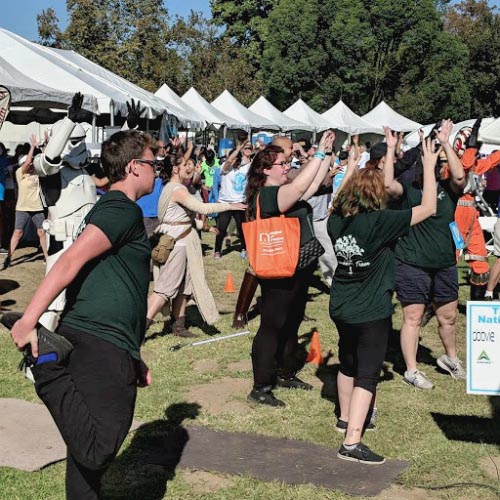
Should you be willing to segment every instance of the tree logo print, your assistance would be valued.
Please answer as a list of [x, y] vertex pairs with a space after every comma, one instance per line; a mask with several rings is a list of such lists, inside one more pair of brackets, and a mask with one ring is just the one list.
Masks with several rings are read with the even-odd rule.
[[337, 256], [344, 259], [344, 260], [341, 264], [349, 267], [349, 274], [353, 274], [353, 264], [352, 260], [354, 256], [361, 256], [364, 254], [365, 250], [359, 247], [356, 240], [352, 235], [348, 235], [336, 240], [335, 247], [335, 252]]

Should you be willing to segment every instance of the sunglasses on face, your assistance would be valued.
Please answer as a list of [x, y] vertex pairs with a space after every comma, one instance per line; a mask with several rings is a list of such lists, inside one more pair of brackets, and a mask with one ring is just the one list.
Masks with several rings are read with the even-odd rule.
[[139, 163], [146, 164], [152, 167], [155, 171], [161, 168], [162, 164], [160, 161], [154, 160], [139, 159], [135, 159], [133, 160]]
[[273, 165], [278, 165], [282, 167], [283, 168], [287, 167], [288, 165], [289, 164], [285, 161], [281, 161], [281, 162], [274, 163]]

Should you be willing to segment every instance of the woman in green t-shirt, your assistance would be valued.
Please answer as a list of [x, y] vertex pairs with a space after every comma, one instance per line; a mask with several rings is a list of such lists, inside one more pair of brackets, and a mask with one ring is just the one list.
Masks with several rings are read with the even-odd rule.
[[[340, 407], [340, 418], [336, 428], [347, 427], [344, 441], [338, 453], [340, 459], [381, 465], [385, 460], [360, 442], [371, 402], [374, 395], [385, 355], [392, 314], [392, 294], [394, 286], [394, 258], [393, 247], [396, 240], [414, 225], [433, 215], [436, 210], [436, 186], [434, 180], [434, 168], [438, 157], [429, 141], [423, 143], [424, 185], [421, 205], [408, 210], [390, 210], [385, 208], [387, 199], [383, 173], [378, 169], [357, 169], [356, 153], [351, 153], [347, 171], [332, 208], [332, 213], [328, 222], [328, 229], [338, 260], [338, 266], [332, 283], [330, 303], [330, 315], [336, 325], [339, 335], [339, 352], [340, 368], [337, 381]], [[386, 133], [387, 151], [385, 163], [394, 162], [394, 153], [397, 139], [388, 129]]]
[[[295, 377], [298, 370], [298, 329], [303, 319], [307, 297], [307, 291], [311, 276], [315, 266], [313, 264], [303, 269], [298, 269], [292, 277], [280, 279], [258, 279], [262, 292], [261, 315], [261, 322], [252, 347], [252, 357], [254, 380], [253, 389], [248, 397], [250, 401], [271, 406], [284, 406], [283, 402], [275, 398], [271, 388], [276, 386], [309, 390], [313, 387]], [[331, 151], [335, 136], [334, 132], [330, 131], [324, 134], [315, 155], [292, 181], [288, 182], [289, 167], [283, 150], [280, 146], [272, 145], [257, 153], [249, 170], [246, 195], [248, 204], [247, 217], [251, 219], [255, 216], [256, 201], [259, 194], [259, 205], [262, 218], [275, 217], [281, 215], [298, 218], [300, 223], [300, 241], [302, 245], [314, 237], [311, 206], [305, 201], [317, 191], [326, 174], [331, 158], [324, 154]]]

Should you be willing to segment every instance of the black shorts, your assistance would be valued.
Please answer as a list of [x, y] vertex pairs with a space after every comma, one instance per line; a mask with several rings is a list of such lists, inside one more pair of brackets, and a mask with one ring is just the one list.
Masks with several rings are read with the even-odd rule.
[[436, 269], [416, 267], [396, 260], [396, 269], [395, 288], [398, 299], [402, 304], [427, 304], [432, 302], [439, 303], [448, 303], [457, 300], [459, 288], [458, 283], [458, 274], [456, 265], [444, 268]]

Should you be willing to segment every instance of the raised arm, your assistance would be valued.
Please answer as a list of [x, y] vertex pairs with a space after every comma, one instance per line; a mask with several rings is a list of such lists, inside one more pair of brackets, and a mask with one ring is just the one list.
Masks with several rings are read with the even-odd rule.
[[25, 175], [29, 168], [32, 162], [35, 148], [39, 145], [38, 141], [35, 135], [33, 134], [32, 133], [31, 140], [31, 144], [30, 149], [24, 162], [20, 167], [22, 175]]
[[310, 186], [306, 192], [302, 197], [302, 199], [307, 201], [311, 197], [315, 195], [315, 194], [323, 183], [328, 172], [331, 162], [332, 147], [336, 137], [335, 132], [331, 131], [331, 144], [332, 145], [328, 146], [328, 142], [325, 146], [325, 158], [322, 162], [319, 168], [313, 181]]
[[327, 171], [329, 162], [326, 162], [325, 151], [330, 150], [333, 144], [334, 135], [333, 131], [327, 131], [322, 137], [317, 151], [311, 160], [301, 168], [299, 174], [289, 183], [281, 187], [278, 191], [278, 206], [281, 213], [285, 212], [293, 206], [299, 199], [303, 198], [308, 191], [316, 181], [318, 176], [317, 184], [313, 193], [317, 190]]
[[188, 162], [187, 161], [191, 158], [193, 152], [194, 146], [194, 145], [193, 141], [190, 141], [187, 146], [185, 153], [183, 155], [184, 161]]
[[359, 159], [360, 159], [359, 150], [356, 148], [352, 148], [349, 152], [348, 163], [341, 183], [337, 189], [334, 197], [338, 196], [339, 193], [347, 183], [354, 173], [358, 167]]
[[431, 216], [435, 214], [437, 209], [437, 185], [435, 175], [435, 167], [441, 147], [435, 152], [435, 144], [433, 139], [428, 138], [422, 141], [422, 161], [424, 174], [423, 177], [423, 188], [421, 205], [412, 208], [411, 226], [415, 225]]
[[385, 186], [388, 196], [392, 198], [398, 198], [402, 196], [404, 190], [402, 186], [394, 177], [394, 163], [395, 155], [398, 139], [396, 134], [394, 134], [388, 126], [384, 126], [384, 130], [386, 138], [387, 148], [386, 158], [383, 171], [384, 172]]
[[446, 155], [448, 161], [450, 180], [450, 186], [454, 192], [459, 193], [465, 188], [466, 179], [464, 169], [462, 163], [456, 154], [449, 142], [450, 135], [453, 127], [453, 122], [450, 120], [443, 120], [440, 131], [436, 133], [436, 137], [440, 143]]
[[234, 150], [228, 157], [224, 163], [222, 167], [222, 171], [226, 173], [229, 172], [233, 165], [233, 164], [237, 157], [240, 152], [247, 141], [243, 142], [238, 142], [235, 149]]

